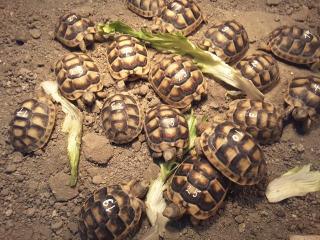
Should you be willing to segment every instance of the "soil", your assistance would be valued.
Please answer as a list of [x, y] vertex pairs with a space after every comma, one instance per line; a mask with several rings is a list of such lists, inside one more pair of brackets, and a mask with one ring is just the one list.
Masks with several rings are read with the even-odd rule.
[[[151, 26], [152, 21], [141, 18], [127, 9], [122, 1], [116, 0], [54, 0], [13, 0], [0, 0], [1, 29], [0, 42], [1, 46], [0, 53], [0, 120], [1, 130], [0, 145], [1, 149], [0, 166], [0, 239], [10, 240], [31, 239], [79, 239], [77, 227], [77, 216], [82, 203], [91, 192], [106, 184], [117, 184], [133, 178], [142, 179], [148, 168], [153, 162], [143, 135], [132, 143], [124, 146], [108, 146], [113, 152], [107, 156], [107, 164], [100, 165], [93, 161], [87, 161], [84, 154], [81, 155], [79, 179], [76, 189], [70, 190], [65, 185], [69, 172], [65, 135], [60, 131], [64, 115], [59, 106], [56, 125], [51, 139], [43, 150], [24, 156], [14, 151], [8, 141], [8, 130], [12, 114], [20, 102], [34, 95], [35, 90], [43, 80], [54, 80], [55, 76], [51, 70], [53, 63], [70, 50], [53, 40], [53, 33], [58, 17], [70, 11], [74, 11], [90, 17], [93, 21], [121, 20], [135, 27]], [[213, 239], [217, 240], [244, 239], [286, 239], [293, 234], [303, 235], [320, 234], [320, 193], [312, 193], [305, 196], [292, 198], [276, 204], [269, 204], [264, 194], [266, 184], [261, 184], [255, 187], [247, 188], [233, 187], [226, 199], [223, 208], [213, 218], [197, 227], [192, 227], [187, 218], [174, 223], [177, 233], [165, 239]], [[296, 24], [320, 35], [320, 0], [258, 0], [242, 1], [202, 0], [197, 1], [207, 17], [208, 24], [230, 19], [235, 19], [244, 25], [250, 38], [250, 53], [254, 52], [259, 41], [277, 26]], [[307, 135], [298, 135], [292, 124], [287, 124], [280, 142], [263, 148], [268, 166], [267, 182], [298, 165], [311, 164], [313, 169], [320, 170], [320, 152], [317, 140], [320, 134], [320, 128], [315, 128]], [[207, 115], [211, 117], [224, 112], [231, 100], [225, 96], [225, 89], [210, 78], [208, 97], [195, 107], [198, 115]], [[283, 108], [283, 98], [289, 82], [293, 77], [309, 75], [309, 70], [279, 62], [281, 77], [279, 84], [266, 94], [266, 100], [271, 101], [279, 107]], [[103, 76], [106, 88], [112, 87], [114, 83], [106, 69], [106, 43], [97, 44], [88, 53], [97, 63]], [[128, 86], [138, 95], [145, 107], [153, 106], [159, 102], [152, 89], [140, 86], [149, 84], [143, 81], [137, 81]], [[84, 129], [84, 135], [91, 133], [104, 136], [97, 113], [87, 114]], [[140, 229], [133, 239], [140, 239], [150, 226], [144, 217]], [[195, 40], [200, 39], [206, 28], [205, 24], [190, 39]]]

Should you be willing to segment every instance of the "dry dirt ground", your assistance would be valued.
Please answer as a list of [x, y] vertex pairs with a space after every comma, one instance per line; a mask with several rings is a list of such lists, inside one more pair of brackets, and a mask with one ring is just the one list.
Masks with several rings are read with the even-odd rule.
[[[58, 191], [66, 181], [66, 176], [69, 172], [65, 136], [61, 131], [61, 125], [64, 115], [59, 107], [56, 126], [51, 139], [44, 149], [33, 154], [24, 156], [13, 151], [8, 141], [9, 124], [12, 114], [20, 102], [32, 96], [36, 87], [42, 81], [55, 79], [51, 69], [52, 64], [69, 50], [53, 39], [53, 31], [58, 17], [72, 10], [88, 16], [95, 21], [122, 20], [136, 27], [144, 25], [150, 26], [152, 22], [141, 18], [130, 12], [120, 0], [25, 0], [0, 0], [0, 24], [1, 28], [0, 41], [0, 123], [1, 127], [0, 148], [0, 239], [10, 240], [31, 239], [78, 239], [77, 226], [77, 215], [82, 203], [89, 193], [105, 184], [115, 184], [134, 178], [141, 179], [152, 162], [143, 134], [131, 144], [124, 146], [111, 146], [107, 143], [109, 164], [102, 167], [87, 161], [82, 153], [80, 165], [79, 181], [76, 189], [62, 188], [62, 193], [53, 194], [53, 190]], [[264, 195], [264, 186], [249, 188], [233, 188], [226, 198], [224, 207], [209, 221], [196, 228], [191, 227], [187, 219], [183, 219], [176, 224], [179, 233], [170, 237], [177, 239], [213, 239], [217, 240], [250, 239], [286, 239], [293, 234], [320, 234], [320, 193], [313, 193], [306, 196], [289, 199], [277, 204], [269, 204]], [[244, 25], [250, 37], [250, 52], [254, 52], [259, 40], [276, 27], [285, 24], [298, 24], [320, 35], [320, 0], [254, 0], [244, 1], [202, 0], [197, 1], [206, 15], [209, 24], [229, 19], [236, 19]], [[311, 163], [314, 169], [320, 170], [319, 128], [315, 127], [309, 135], [298, 135], [290, 123], [285, 128], [280, 142], [264, 148], [268, 168], [268, 181], [295, 166]], [[230, 101], [225, 95], [225, 89], [210, 79], [208, 97], [195, 107], [198, 115], [208, 115], [212, 117], [226, 110]], [[266, 99], [281, 107], [288, 83], [293, 77], [307, 75], [309, 71], [280, 62], [281, 81], [273, 90], [266, 94]], [[104, 77], [105, 86], [110, 89], [114, 84], [106, 70], [106, 43], [97, 45], [87, 53], [97, 62]], [[104, 136], [97, 114], [86, 115], [84, 134], [93, 133]], [[147, 108], [159, 102], [151, 89], [138, 96]], [[134, 239], [140, 239], [150, 226], [144, 217], [141, 228]], [[207, 26], [204, 25], [190, 38], [194, 40], [201, 38]], [[130, 88], [136, 89], [148, 83], [141, 81], [130, 84]]]

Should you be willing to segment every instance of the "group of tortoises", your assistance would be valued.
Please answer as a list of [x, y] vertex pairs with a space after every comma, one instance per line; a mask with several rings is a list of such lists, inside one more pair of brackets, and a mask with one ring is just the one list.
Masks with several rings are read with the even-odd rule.
[[[283, 126], [283, 119], [291, 116], [306, 128], [310, 127], [311, 122], [320, 112], [320, 77], [315, 75], [296, 78], [291, 81], [285, 100], [287, 107], [284, 112], [268, 102], [255, 100], [241, 99], [232, 102], [224, 120], [203, 129], [196, 141], [196, 154], [185, 155], [189, 142], [189, 132], [187, 120], [183, 113], [189, 109], [194, 101], [199, 101], [207, 90], [207, 82], [202, 73], [190, 58], [174, 55], [167, 55], [150, 61], [145, 45], [136, 38], [126, 35], [117, 35], [108, 43], [106, 65], [110, 74], [117, 83], [118, 91], [108, 94], [104, 91], [98, 67], [86, 53], [71, 52], [67, 54], [55, 63], [55, 73], [61, 94], [68, 99], [76, 102], [80, 109], [89, 111], [92, 106], [96, 104], [101, 108], [101, 121], [107, 137], [112, 143], [119, 144], [131, 142], [144, 130], [148, 144], [154, 157], [162, 157], [167, 161], [183, 161], [170, 178], [165, 196], [170, 203], [162, 214], [175, 220], [185, 214], [189, 214], [193, 223], [206, 219], [213, 215], [221, 205], [232, 182], [241, 185], [255, 185], [266, 175], [266, 165], [260, 144], [270, 144], [280, 139]], [[140, 199], [146, 194], [147, 185], [143, 182], [132, 181], [124, 185], [107, 186], [97, 191], [86, 201], [81, 210], [79, 227], [81, 239], [123, 239], [137, 228], [144, 205]], [[272, 88], [280, 78], [278, 65], [275, 58], [265, 53], [258, 53], [245, 57], [249, 44], [247, 32], [242, 25], [234, 19], [208, 28], [202, 39], [198, 44], [200, 48], [211, 52], [230, 64], [234, 64], [244, 77], [252, 81], [255, 86], [263, 91]], [[15, 112], [11, 123], [10, 134], [12, 144], [15, 149], [24, 153], [28, 153], [44, 146], [49, 139], [55, 123], [55, 106], [47, 97], [38, 97], [23, 102]], [[153, 31], [174, 33], [178, 32], [186, 36], [195, 31], [204, 20], [200, 7], [194, 0], [127, 0], [128, 8], [142, 17], [154, 19]], [[277, 58], [293, 64], [312, 65], [313, 70], [319, 69], [320, 61], [320, 38], [309, 31], [296, 26], [282, 26], [273, 31], [268, 37], [263, 47], [273, 53]], [[55, 33], [56, 39], [69, 48], [79, 48], [84, 51], [96, 41], [101, 41], [102, 37], [91, 20], [74, 13], [70, 13], [60, 18]], [[144, 112], [135, 96], [125, 91], [125, 81], [147, 78], [155, 92], [165, 104], [161, 104]]]

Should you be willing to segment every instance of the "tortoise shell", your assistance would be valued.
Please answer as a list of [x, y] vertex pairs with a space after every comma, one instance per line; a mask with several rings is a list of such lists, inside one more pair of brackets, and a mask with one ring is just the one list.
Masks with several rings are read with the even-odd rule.
[[124, 239], [135, 231], [139, 224], [144, 204], [141, 200], [131, 194], [125, 186], [121, 185], [114, 185], [110, 186], [104, 187], [94, 192], [85, 202], [80, 210], [79, 223], [79, 228], [80, 238], [83, 240], [91, 239], [104, 240], [120, 240]]
[[227, 121], [216, 125], [218, 126], [207, 128], [202, 134], [200, 138], [200, 145], [203, 152], [208, 159], [221, 173], [232, 181], [240, 185], [252, 185], [257, 183], [266, 175], [266, 165], [263, 153], [260, 147], [252, 136], [244, 131], [238, 126], [235, 123]]
[[247, 33], [242, 24], [234, 20], [230, 20], [218, 25], [215, 25], [208, 29], [204, 35], [204, 39], [199, 43], [200, 48], [204, 49], [211, 52], [219, 57], [227, 63], [233, 63], [239, 60], [244, 56], [247, 51], [249, 47], [249, 41]]
[[179, 167], [171, 178], [170, 177], [167, 193], [167, 198], [181, 208], [185, 208], [185, 212], [190, 215], [199, 220], [205, 220], [212, 216], [220, 207], [225, 197], [231, 182], [214, 168], [205, 157], [195, 157], [187, 156], [183, 163]]
[[100, 76], [99, 70], [94, 62], [87, 54], [81, 53], [68, 53], [60, 60], [56, 63], [55, 68], [55, 73], [57, 77], [57, 81], [59, 86], [59, 90], [61, 91], [62, 95], [70, 100], [74, 100], [78, 99], [83, 96], [84, 92], [90, 92], [94, 93], [102, 90], [103, 86]]
[[294, 78], [289, 85], [288, 92], [285, 97], [285, 101], [288, 106], [291, 110], [290, 113], [295, 109], [305, 109], [308, 113], [308, 117], [312, 118], [319, 114], [320, 114], [320, 77], [310, 75], [310, 76]]
[[25, 153], [29, 153], [43, 147], [48, 141], [54, 128], [56, 112], [54, 104], [47, 98], [42, 97], [40, 98], [29, 99], [21, 103], [19, 107], [15, 112], [12, 120], [10, 124], [10, 131], [9, 129], [10, 140], [14, 148], [18, 151]]
[[86, 18], [74, 13], [68, 13], [60, 18], [55, 30], [55, 38], [59, 41], [64, 45], [71, 48], [76, 47], [80, 47], [83, 52], [86, 48], [94, 43], [95, 28], [94, 24], [90, 19]]
[[114, 40], [108, 47], [107, 50], [108, 55], [107, 60], [107, 66], [112, 77], [117, 80], [133, 80], [140, 77], [146, 77], [149, 72], [150, 67], [149, 64], [147, 50], [143, 44], [137, 39], [130, 36], [124, 35], [116, 36]]
[[[180, 111], [168, 105], [161, 104], [147, 111], [144, 124], [144, 128], [148, 144], [152, 151], [160, 156], [164, 154], [167, 150], [175, 150], [176, 152], [175, 158], [181, 159], [183, 154], [184, 149], [188, 147], [189, 133], [188, 126], [186, 118], [182, 115]], [[168, 161], [173, 159], [164, 159]]]
[[118, 94], [113, 94], [107, 98], [102, 108], [101, 115], [102, 121], [102, 125], [105, 131], [107, 138], [112, 142], [120, 144], [126, 143], [130, 142], [138, 136], [142, 130], [143, 120], [143, 114], [136, 99], [132, 95], [125, 93], [116, 93]]
[[279, 69], [277, 61], [271, 56], [266, 54], [253, 54], [253, 55], [246, 57], [239, 62], [236, 66], [244, 77], [252, 81], [255, 86], [260, 90], [264, 90], [269, 89], [273, 86], [278, 82], [280, 77], [279, 73]]
[[127, 0], [127, 6], [130, 10], [139, 15], [143, 17], [150, 18], [156, 16], [159, 12], [165, 5], [165, 1], [163, 0]]
[[281, 136], [283, 126], [282, 119], [282, 115], [280, 111], [271, 103], [266, 102], [258, 100], [242, 99], [241, 100], [237, 100], [231, 103], [230, 108], [227, 114], [229, 119], [235, 123], [240, 126], [240, 128], [252, 135], [260, 144], [270, 144], [279, 140]]
[[173, 55], [162, 58], [151, 68], [149, 76], [149, 80], [154, 90], [160, 97], [163, 101], [172, 106], [181, 109], [191, 106], [192, 100], [200, 100], [202, 95], [206, 94], [207, 87], [207, 83], [198, 67], [193, 63], [191, 59], [177, 55]]
[[309, 64], [314, 63], [320, 61], [320, 40], [319, 36], [312, 34], [309, 30], [301, 28], [297, 26], [281, 26], [269, 34], [267, 41], [268, 45], [273, 54], [280, 58], [292, 63], [299, 64]]
[[201, 11], [199, 7], [194, 0], [175, 0], [169, 2], [162, 10], [156, 18], [155, 16], [155, 21], [152, 29], [155, 31], [166, 32], [170, 33], [177, 32], [182, 34], [182, 35], [186, 36], [190, 34], [199, 27], [203, 20], [203, 16]]

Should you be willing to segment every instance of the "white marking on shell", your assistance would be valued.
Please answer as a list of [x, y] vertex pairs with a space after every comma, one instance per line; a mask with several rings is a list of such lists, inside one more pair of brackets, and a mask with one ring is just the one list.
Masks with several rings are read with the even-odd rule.
[[72, 76], [79, 76], [83, 75], [84, 71], [83, 67], [79, 65], [77, 66], [76, 66], [72, 68], [69, 70], [69, 74]]
[[163, 125], [166, 127], [174, 127], [175, 125], [175, 121], [176, 123], [175, 118], [166, 118], [162, 120]]
[[29, 114], [27, 110], [25, 108], [21, 108], [16, 114], [18, 117], [27, 118], [28, 118]]
[[116, 202], [112, 199], [106, 199], [103, 203], [103, 207], [105, 207], [106, 212], [111, 212], [111, 208], [112, 210], [115, 206], [114, 202]]
[[188, 75], [185, 69], [181, 69], [180, 71], [175, 74], [175, 78], [177, 81], [179, 83], [185, 79], [185, 77], [186, 79]]
[[175, 11], [179, 11], [184, 7], [182, 5], [176, 2], [175, 2], [171, 4], [171, 8]]
[[307, 39], [311, 39], [312, 35], [312, 33], [308, 30], [304, 32], [304, 38]]
[[258, 67], [256, 66], [260, 63], [256, 60], [253, 60], [252, 63], [253, 66], [256, 67]]
[[194, 198], [196, 198], [197, 197], [200, 192], [201, 194], [201, 191], [197, 189], [194, 188], [194, 190], [192, 190], [192, 186], [189, 185], [186, 190], [186, 192]]
[[122, 102], [112, 102], [111, 105], [111, 109], [112, 111], [119, 110], [123, 110], [125, 108], [125, 104]]
[[257, 117], [257, 113], [253, 112], [249, 112], [248, 116], [251, 118], [256, 118]]
[[126, 57], [128, 57], [132, 55], [133, 49], [133, 48], [129, 46], [127, 47], [126, 47], [121, 50], [122, 54]]
[[224, 26], [221, 30], [223, 32], [227, 32], [230, 28], [228, 26]]
[[232, 138], [234, 141], [238, 142], [243, 138], [244, 134], [241, 132], [237, 130], [235, 132], [237, 133], [233, 135]]
[[73, 22], [76, 18], [77, 20], [77, 16], [76, 15], [72, 15], [68, 17], [67, 20], [69, 22]]
[[315, 83], [312, 83], [310, 87], [315, 91], [313, 92], [318, 92], [320, 89], [320, 85]]

